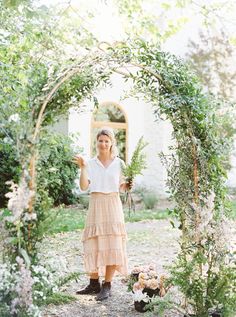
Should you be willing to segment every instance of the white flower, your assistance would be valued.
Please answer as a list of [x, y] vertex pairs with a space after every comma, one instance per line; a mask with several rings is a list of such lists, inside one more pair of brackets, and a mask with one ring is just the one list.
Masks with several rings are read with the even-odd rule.
[[53, 167], [52, 167], [47, 170], [50, 172], [57, 172], [59, 170], [57, 168]]
[[133, 287], [133, 291], [135, 292], [141, 289], [141, 290], [144, 288], [142, 288], [140, 283], [139, 282], [135, 282], [137, 283], [134, 283]]
[[9, 137], [4, 137], [3, 142], [6, 144], [13, 144], [13, 139], [12, 139]]
[[143, 294], [142, 290], [138, 290], [136, 291], [132, 294], [132, 296], [134, 301], [141, 301], [141, 300], [145, 302], [149, 302], [150, 298], [145, 291]]
[[11, 121], [15, 122], [19, 122], [20, 121], [20, 117], [18, 113], [12, 115], [8, 118], [8, 122], [13, 122]]
[[30, 190], [25, 179], [25, 177], [22, 177], [22, 178], [19, 185], [18, 185], [11, 181], [5, 183], [12, 185], [10, 187], [12, 191], [4, 195], [8, 198], [9, 198], [8, 205], [8, 209], [12, 212], [12, 216], [6, 217], [6, 220], [10, 222], [15, 223], [20, 220], [21, 217], [25, 209], [27, 209], [31, 198], [34, 194], [34, 192]]
[[28, 212], [24, 214], [24, 218], [22, 218], [26, 221], [36, 220], [37, 218], [37, 214], [35, 213], [28, 213]]

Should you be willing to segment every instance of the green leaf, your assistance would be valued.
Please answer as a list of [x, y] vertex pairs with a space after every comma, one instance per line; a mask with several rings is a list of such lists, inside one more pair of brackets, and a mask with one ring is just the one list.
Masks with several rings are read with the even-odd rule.
[[22, 256], [23, 257], [27, 268], [30, 268], [31, 261], [29, 256], [26, 250], [21, 248], [20, 249], [19, 251]]

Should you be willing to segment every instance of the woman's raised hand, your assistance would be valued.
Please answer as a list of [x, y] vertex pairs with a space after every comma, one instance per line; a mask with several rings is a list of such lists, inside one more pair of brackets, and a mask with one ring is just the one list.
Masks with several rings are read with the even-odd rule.
[[74, 163], [80, 167], [81, 168], [85, 167], [86, 165], [85, 159], [80, 155], [77, 155], [73, 157], [73, 163]]

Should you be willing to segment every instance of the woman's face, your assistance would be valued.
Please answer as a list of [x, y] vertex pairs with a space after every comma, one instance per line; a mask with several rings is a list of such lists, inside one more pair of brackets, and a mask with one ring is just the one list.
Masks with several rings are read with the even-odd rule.
[[109, 137], [105, 135], [100, 135], [97, 140], [97, 148], [99, 153], [109, 153], [110, 151], [110, 150], [112, 143]]

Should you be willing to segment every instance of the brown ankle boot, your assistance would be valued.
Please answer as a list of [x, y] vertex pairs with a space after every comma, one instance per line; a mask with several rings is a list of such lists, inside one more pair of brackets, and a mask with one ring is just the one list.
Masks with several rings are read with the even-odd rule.
[[90, 279], [90, 282], [88, 286], [87, 286], [83, 289], [77, 291], [76, 294], [84, 295], [91, 294], [95, 294], [99, 293], [101, 289], [99, 281], [99, 279]]
[[103, 281], [100, 293], [96, 296], [96, 300], [98, 301], [102, 301], [106, 299], [110, 296], [111, 296], [111, 282], [107, 282]]

